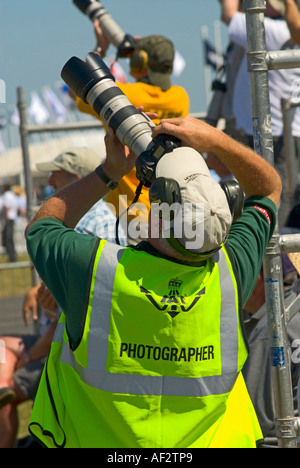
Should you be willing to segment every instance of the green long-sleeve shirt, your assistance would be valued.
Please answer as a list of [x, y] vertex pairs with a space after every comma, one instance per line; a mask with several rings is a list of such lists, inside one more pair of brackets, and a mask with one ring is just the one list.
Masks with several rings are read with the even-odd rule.
[[[71, 344], [77, 343], [81, 333], [86, 301], [89, 293], [89, 280], [95, 252], [98, 246], [99, 238], [80, 234], [71, 229], [66, 228], [61, 222], [51, 218], [44, 218], [35, 223], [30, 229], [27, 238], [27, 248], [33, 263], [40, 276], [64, 311], [67, 319], [67, 326]], [[227, 242], [233, 256], [241, 286], [242, 294], [243, 306], [251, 294], [255, 285], [260, 270], [265, 249], [271, 238], [276, 224], [276, 207], [270, 199], [262, 197], [253, 197], [246, 200], [243, 214], [239, 221], [232, 226]], [[146, 249], [149, 255], [161, 255], [148, 244], [142, 244], [139, 248]]]

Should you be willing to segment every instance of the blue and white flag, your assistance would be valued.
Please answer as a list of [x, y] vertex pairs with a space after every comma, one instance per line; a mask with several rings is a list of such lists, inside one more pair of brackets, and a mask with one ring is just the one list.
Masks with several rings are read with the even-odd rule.
[[38, 94], [34, 91], [31, 94], [31, 100], [30, 105], [28, 111], [28, 116], [33, 120], [35, 124], [39, 125], [44, 124], [48, 120], [50, 116], [48, 111], [46, 107], [43, 103]]
[[66, 119], [67, 115], [67, 110], [66, 108], [59, 99], [57, 95], [53, 92], [51, 88], [47, 87], [43, 89], [42, 94], [46, 104], [51, 114], [51, 115], [55, 122], [60, 123], [64, 123]]
[[225, 64], [225, 56], [222, 54], [218, 53], [215, 47], [206, 39], [203, 41], [204, 49], [204, 56], [205, 62], [206, 64], [211, 66], [213, 69], [218, 70], [224, 66]]

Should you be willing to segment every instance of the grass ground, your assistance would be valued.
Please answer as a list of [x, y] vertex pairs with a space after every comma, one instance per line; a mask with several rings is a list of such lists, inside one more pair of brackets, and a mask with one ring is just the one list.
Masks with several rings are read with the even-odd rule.
[[21, 439], [29, 435], [28, 428], [28, 426], [31, 414], [32, 408], [32, 401], [28, 401], [23, 403], [18, 406], [19, 426], [18, 434], [17, 439]]
[[[0, 298], [6, 297], [5, 298], [22, 295], [26, 293], [31, 286], [32, 281], [30, 267], [22, 268], [16, 268], [10, 269], [0, 270]], [[23, 255], [18, 257], [18, 262], [25, 262], [29, 261], [29, 257], [27, 255]], [[0, 256], [0, 265], [7, 262], [7, 256]]]

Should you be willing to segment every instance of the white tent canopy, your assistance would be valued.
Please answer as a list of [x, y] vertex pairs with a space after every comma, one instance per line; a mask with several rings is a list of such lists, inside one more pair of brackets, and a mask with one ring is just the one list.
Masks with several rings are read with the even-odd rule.
[[[30, 159], [30, 167], [33, 174], [37, 174], [36, 163], [38, 163], [54, 159], [60, 153], [71, 147], [82, 146], [87, 147], [95, 151], [99, 156], [100, 160], [105, 159], [104, 130], [102, 129], [95, 131], [90, 131], [71, 133], [58, 139], [52, 138], [42, 142], [29, 145]], [[23, 167], [23, 162], [22, 151], [20, 147], [16, 148], [10, 149], [0, 154], [0, 184], [5, 179], [17, 176], [22, 176], [24, 170]]]

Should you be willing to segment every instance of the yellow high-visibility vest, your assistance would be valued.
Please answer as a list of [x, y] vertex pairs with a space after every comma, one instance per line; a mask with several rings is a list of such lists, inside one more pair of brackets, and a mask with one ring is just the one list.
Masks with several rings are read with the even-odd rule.
[[257, 440], [263, 437], [240, 371], [247, 357], [247, 352], [239, 317], [240, 310], [238, 285], [230, 259], [225, 248], [200, 267], [179, 264], [129, 247], [124, 249], [101, 240], [95, 259], [81, 341], [75, 350], [70, 349], [66, 326], [66, 317], [62, 314], [42, 378], [34, 406], [30, 424], [30, 432], [47, 447], [168, 448], [225, 447], [255, 447]]

